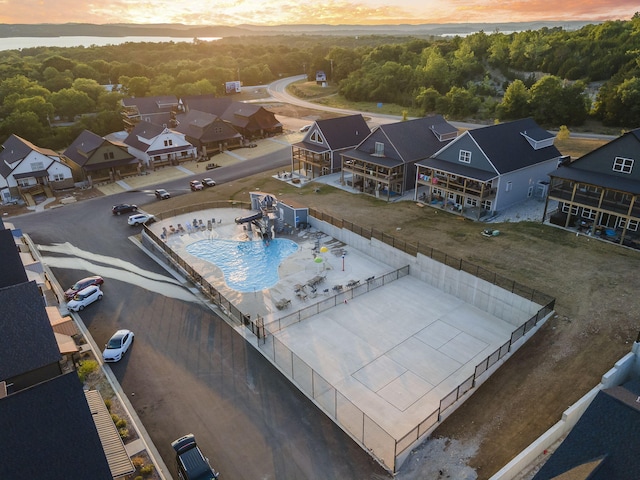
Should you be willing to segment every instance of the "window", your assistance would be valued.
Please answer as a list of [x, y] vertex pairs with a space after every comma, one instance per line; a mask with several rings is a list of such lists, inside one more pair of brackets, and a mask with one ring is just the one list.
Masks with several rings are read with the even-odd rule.
[[634, 161], [635, 160], [621, 157], [616, 157], [614, 160], [613, 171], [628, 174], [630, 174], [632, 170]]
[[52, 181], [60, 181], [64, 180], [64, 175], [61, 173], [56, 173], [52, 175]]
[[213, 132], [216, 134], [222, 134], [223, 132], [223, 128], [220, 126], [216, 126], [213, 128]]
[[173, 141], [170, 139], [165, 139], [164, 141], [164, 145], [165, 147], [169, 146], [172, 146], [173, 145]]
[[482, 209], [490, 211], [492, 208], [492, 201], [490, 200], [484, 200], [483, 202], [482, 200], [481, 207]]
[[39, 171], [44, 169], [44, 163], [42, 162], [32, 162], [31, 165], [31, 171]]
[[562, 207], [562, 212], [565, 213], [569, 213], [572, 215], [577, 215], [578, 209], [579, 208], [575, 205], [571, 205], [563, 202]]
[[[627, 230], [633, 231], [637, 231], [638, 229], [639, 224], [638, 220], [629, 220], [628, 223]], [[622, 218], [620, 218], [618, 222], [619, 229], [620, 228], [624, 228], [626, 223], [626, 219]]]
[[24, 179], [18, 179], [17, 182], [20, 187], [28, 187], [30, 184], [30, 179], [26, 179], [22, 178]]
[[582, 211], [582, 217], [585, 218], [592, 220], [595, 220], [597, 213], [595, 210], [587, 208], [583, 208]]
[[375, 142], [374, 156], [384, 156], [384, 143], [380, 142]]
[[473, 198], [469, 197], [466, 197], [465, 202], [465, 204], [469, 207], [476, 207], [477, 205], [477, 200]]
[[471, 163], [471, 152], [469, 151], [464, 150], [460, 150], [459, 155], [459, 161], [465, 163]]
[[316, 143], [323, 144], [322, 139], [318, 131], [315, 131], [310, 135], [309, 140], [314, 142]]
[[512, 181], [508, 181], [506, 184], [506, 186], [505, 191], [508, 192], [512, 191], [513, 185]]
[[106, 160], [113, 159], [114, 157], [114, 153], [112, 152], [105, 152], [104, 155], [104, 159]]

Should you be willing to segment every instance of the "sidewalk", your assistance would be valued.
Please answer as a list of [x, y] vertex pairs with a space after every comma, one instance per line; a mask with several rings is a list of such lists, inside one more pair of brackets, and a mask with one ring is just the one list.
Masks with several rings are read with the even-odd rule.
[[[145, 188], [150, 185], [160, 184], [167, 181], [183, 178], [198, 174], [215, 177], [215, 170], [207, 171], [206, 166], [207, 162], [190, 161], [178, 166], [163, 167], [154, 171], [148, 171], [144, 174], [134, 176], [112, 183], [96, 185], [97, 189], [105, 195], [110, 195]], [[226, 151], [213, 157], [211, 161], [223, 167], [259, 157], [274, 152], [299, 141], [304, 137], [303, 133], [286, 133], [280, 136], [257, 140], [255, 148], [242, 148], [231, 151]]]

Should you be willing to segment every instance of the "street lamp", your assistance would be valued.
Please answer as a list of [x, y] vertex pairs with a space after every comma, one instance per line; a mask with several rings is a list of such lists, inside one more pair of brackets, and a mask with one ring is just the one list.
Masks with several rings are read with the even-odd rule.
[[330, 59], [330, 67], [331, 81], [333, 81], [333, 59]]

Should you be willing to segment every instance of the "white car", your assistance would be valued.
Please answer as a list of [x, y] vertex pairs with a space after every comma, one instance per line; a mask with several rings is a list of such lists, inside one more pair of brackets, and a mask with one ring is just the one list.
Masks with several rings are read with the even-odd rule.
[[103, 292], [101, 290], [98, 285], [92, 285], [77, 292], [73, 298], [67, 303], [67, 308], [72, 311], [80, 311], [90, 304], [98, 300], [101, 300], [103, 296]]
[[103, 353], [103, 360], [106, 362], [115, 362], [119, 361], [133, 343], [134, 335], [130, 330], [122, 329], [116, 332], [105, 346]]
[[154, 218], [154, 216], [150, 214], [144, 213], [137, 213], [139, 214], [135, 214], [128, 217], [128, 224], [131, 226], [141, 225], [150, 220]]

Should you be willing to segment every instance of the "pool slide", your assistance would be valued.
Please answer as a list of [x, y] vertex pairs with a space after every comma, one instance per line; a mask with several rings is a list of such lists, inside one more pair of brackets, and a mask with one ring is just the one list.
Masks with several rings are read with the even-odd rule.
[[262, 212], [258, 212], [245, 217], [238, 217], [235, 219], [235, 223], [238, 224], [242, 224], [252, 222], [261, 219], [263, 216]]

